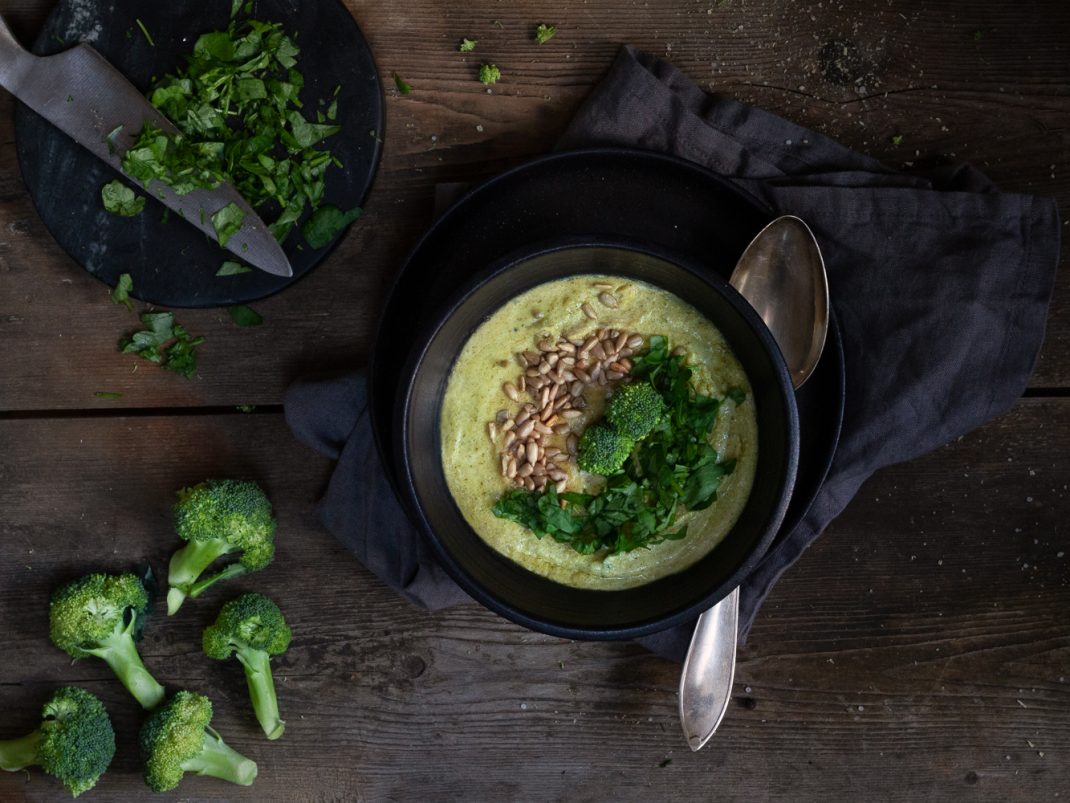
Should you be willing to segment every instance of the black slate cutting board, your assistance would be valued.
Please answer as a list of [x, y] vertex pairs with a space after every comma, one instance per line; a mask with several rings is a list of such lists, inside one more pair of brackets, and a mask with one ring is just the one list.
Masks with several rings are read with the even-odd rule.
[[[164, 223], [165, 208], [150, 193], [143, 213], [127, 219], [104, 212], [100, 197], [101, 187], [120, 175], [20, 103], [16, 113], [17, 150], [23, 177], [42, 220], [60, 245], [89, 272], [111, 286], [123, 272], [132, 274], [136, 298], [167, 307], [211, 307], [251, 301], [276, 293], [311, 271], [329, 252], [334, 243], [318, 250], [307, 246], [296, 227], [284, 245], [295, 274], [291, 278], [275, 277], [259, 271], [226, 277], [214, 276], [223, 262], [235, 257], [172, 213]], [[282, 23], [301, 49], [297, 67], [307, 82], [301, 96], [307, 117], [319, 98], [330, 98], [338, 85], [338, 121], [343, 131], [321, 143], [344, 165], [327, 171], [325, 201], [345, 210], [362, 205], [373, 181], [380, 156], [383, 126], [383, 101], [380, 81], [368, 44], [346, 7], [337, 0], [255, 0], [249, 17]], [[59, 52], [83, 41], [94, 47], [144, 92], [154, 78], [181, 67], [200, 34], [227, 27], [231, 3], [226, 1], [147, 3], [134, 0], [60, 0], [31, 49], [40, 56]], [[150, 44], [136, 21], [140, 20], [155, 44]]]

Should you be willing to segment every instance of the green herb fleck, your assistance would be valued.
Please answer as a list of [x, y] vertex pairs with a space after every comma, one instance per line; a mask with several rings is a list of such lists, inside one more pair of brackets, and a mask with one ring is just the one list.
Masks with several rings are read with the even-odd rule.
[[359, 218], [362, 210], [357, 206], [346, 213], [331, 204], [324, 204], [302, 225], [302, 233], [306, 242], [313, 248], [321, 248], [327, 245], [347, 226]]
[[237, 405], [235, 409], [243, 413], [253, 413], [256, 409], [256, 405]]
[[504, 25], [501, 20], [493, 20], [492, 25], [500, 29], [500, 30], [504, 30]]
[[119, 180], [113, 180], [102, 187], [101, 193], [103, 205], [106, 211], [120, 216], [129, 217], [139, 214], [144, 208], [146, 200], [143, 196], [139, 195]]
[[138, 26], [146, 39], [150, 46], [155, 47], [155, 44], [145, 25], [143, 23], [138, 17], [135, 21]]
[[228, 260], [223, 262], [220, 268], [215, 275], [217, 277], [223, 277], [243, 274], [252, 272], [253, 269], [236, 261]]
[[66, 103], [71, 103], [75, 100], [74, 99], [73, 95], [68, 95], [66, 99]]
[[974, 41], [978, 43], [984, 39], [984, 32], [981, 30], [975, 30], [972, 35]]
[[140, 319], [145, 328], [119, 340], [119, 352], [135, 354], [149, 361], [190, 378], [196, 370], [197, 360], [197, 347], [204, 342], [204, 338], [191, 336], [184, 327], [175, 322], [172, 312], [149, 312], [141, 315]]
[[119, 392], [98, 391], [94, 393], [95, 397], [103, 399], [116, 400], [123, 398], [123, 393]]
[[225, 246], [231, 237], [240, 230], [246, 213], [232, 201], [211, 216], [212, 223], [217, 235], [220, 246]]
[[400, 94], [405, 95], [412, 93], [413, 87], [400, 76], [397, 72], [393, 72], [392, 75], [396, 88]]
[[129, 296], [133, 289], [132, 275], [128, 273], [124, 273], [119, 276], [116, 286], [111, 293], [111, 298], [114, 303], [126, 306], [128, 310], [133, 311], [134, 307], [133, 303]]
[[742, 404], [746, 398], [746, 393], [742, 388], [736, 387], [732, 387], [726, 392], [726, 396], [737, 405]]
[[485, 85], [489, 86], [497, 83], [501, 78], [501, 71], [495, 64], [482, 64], [479, 70], [479, 80]]
[[890, 140], [893, 145], [898, 146], [902, 145], [904, 138], [902, 134], [896, 134], [891, 137]]
[[260, 326], [263, 322], [263, 318], [251, 308], [245, 305], [235, 305], [228, 307], [228, 312], [233, 321], [238, 325], [243, 327]]
[[474, 51], [477, 44], [478, 44], [478, 40], [463, 38], [458, 49], [460, 53], [466, 53]]
[[536, 43], [541, 45], [546, 43], [555, 36], [557, 30], [555, 26], [550, 26], [543, 24], [539, 24], [536, 29], [534, 36]]

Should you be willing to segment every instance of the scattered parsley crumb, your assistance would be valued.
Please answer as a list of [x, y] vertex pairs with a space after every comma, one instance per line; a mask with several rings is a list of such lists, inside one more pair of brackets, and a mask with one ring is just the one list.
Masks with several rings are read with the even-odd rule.
[[121, 399], [124, 395], [120, 392], [98, 391], [94, 393], [95, 397], [103, 399], [116, 400]]
[[235, 409], [243, 413], [253, 413], [256, 409], [256, 405], [237, 405]]
[[464, 53], [473, 52], [478, 42], [478, 40], [463, 38], [458, 48], [459, 52]]
[[111, 293], [111, 297], [114, 303], [126, 306], [128, 310], [133, 311], [134, 307], [132, 300], [128, 297], [133, 288], [132, 276], [128, 273], [124, 273], [119, 276], [116, 286]]
[[534, 37], [537, 44], [544, 44], [554, 37], [556, 33], [556, 27], [543, 24], [539, 24], [536, 29]]
[[484, 85], [489, 86], [497, 83], [501, 77], [501, 71], [495, 64], [482, 64], [479, 70], [479, 79]]
[[103, 186], [101, 192], [101, 196], [104, 208], [107, 212], [124, 217], [131, 217], [137, 215], [144, 209], [146, 199], [128, 187], [120, 180], [116, 179]]
[[234, 305], [227, 308], [231, 318], [237, 325], [242, 327], [259, 326], [263, 324], [263, 318], [251, 308], [245, 305]]
[[150, 46], [155, 47], [155, 43], [143, 22], [139, 18], [135, 20], [135, 21], [138, 26], [146, 39]]
[[412, 85], [405, 81], [397, 72], [393, 72], [392, 75], [396, 88], [400, 94], [405, 95], [412, 93], [413, 89]]
[[192, 377], [197, 365], [197, 347], [204, 342], [204, 338], [191, 336], [185, 328], [176, 322], [172, 312], [149, 312], [141, 315], [140, 320], [146, 328], [121, 339], [118, 346], [120, 352], [134, 354], [158, 365], [181, 374], [187, 378]]
[[902, 134], [896, 134], [891, 137], [890, 140], [893, 145], [898, 146], [902, 145], [904, 138]]
[[252, 268], [235, 261], [227, 260], [222, 263], [222, 265], [215, 275], [217, 277], [224, 277], [248, 273], [252, 272]]

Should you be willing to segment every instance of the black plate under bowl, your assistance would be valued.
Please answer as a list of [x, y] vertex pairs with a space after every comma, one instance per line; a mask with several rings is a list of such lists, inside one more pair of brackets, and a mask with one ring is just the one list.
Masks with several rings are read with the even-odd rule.
[[[774, 339], [756, 312], [725, 280], [707, 270], [631, 242], [590, 239], [568, 240], [515, 255], [473, 280], [418, 329], [413, 354], [405, 367], [400, 424], [396, 431], [395, 454], [401, 457], [404, 501], [449, 573], [468, 593], [494, 611], [526, 627], [566, 638], [605, 639], [633, 638], [679, 624], [722, 600], [754, 567], [777, 532], [789, 503], [798, 464], [798, 416], [791, 379]], [[537, 285], [558, 279], [594, 273], [647, 282], [685, 299], [720, 330], [750, 379], [758, 424], [758, 462], [753, 488], [738, 521], [710, 553], [679, 573], [634, 588], [609, 591], [586, 590], [558, 584], [524, 568], [489, 547], [469, 525], [451, 496], [441, 461], [426, 456], [439, 454], [441, 405], [454, 362], [472, 333], [503, 304]]]
[[[237, 258], [175, 215], [163, 222], [165, 207], [148, 192], [145, 210], [131, 219], [106, 213], [101, 205], [100, 188], [120, 175], [21, 103], [16, 110], [17, 151], [23, 178], [43, 222], [63, 249], [90, 273], [113, 286], [121, 273], [131, 273], [136, 298], [168, 307], [211, 307], [251, 301], [276, 293], [310, 272], [328, 254], [333, 244], [314, 250], [304, 243], [297, 226], [283, 246], [293, 269], [292, 278], [272, 276], [260, 271], [225, 277], [214, 276], [224, 260]], [[297, 68], [306, 78], [302, 98], [307, 113], [316, 109], [316, 99], [331, 97], [338, 86], [338, 121], [343, 130], [323, 143], [344, 166], [327, 170], [325, 201], [346, 210], [363, 204], [378, 166], [383, 126], [383, 93], [370, 49], [348, 9], [337, 0], [301, 3], [293, 0], [254, 0], [251, 18], [282, 23], [301, 48]], [[227, 28], [231, 3], [187, 0], [148, 3], [137, 0], [59, 0], [32, 48], [37, 55], [51, 55], [85, 40], [144, 91], [154, 78], [181, 67], [200, 33]], [[153, 39], [152, 46], [136, 23], [139, 19]]]
[[[436, 221], [411, 252], [396, 279], [381, 316], [370, 368], [371, 414], [378, 450], [400, 491], [393, 439], [399, 420], [399, 392], [414, 339], [414, 322], [431, 319], [452, 294], [475, 275], [513, 252], [556, 238], [582, 237], [630, 238], [703, 266], [726, 280], [749, 241], [773, 218], [772, 210], [722, 177], [684, 160], [653, 152], [623, 148], [597, 148], [547, 154], [498, 175], [469, 191]], [[800, 422], [800, 458], [795, 490], [780, 533], [789, 533], [809, 510], [827, 473], [837, 445], [844, 407], [844, 348], [833, 313], [825, 352], [810, 380], [796, 393]]]

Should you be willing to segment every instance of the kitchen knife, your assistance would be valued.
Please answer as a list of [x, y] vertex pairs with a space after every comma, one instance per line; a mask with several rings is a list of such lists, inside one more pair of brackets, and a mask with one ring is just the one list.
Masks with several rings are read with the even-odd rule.
[[[56, 55], [45, 57], [34, 56], [20, 46], [4, 22], [0, 18], [0, 84], [30, 108], [123, 175], [121, 156], [132, 145], [146, 122], [151, 122], [167, 133], [174, 133], [178, 130], [117, 70], [91, 47], [83, 43]], [[217, 234], [211, 220], [214, 213], [231, 203], [237, 205], [245, 215], [240, 229], [223, 246], [253, 266], [271, 274], [286, 277], [292, 276], [292, 270], [287, 257], [269, 229], [233, 186], [224, 182], [212, 190], [199, 189], [181, 196], [159, 181], [153, 181], [148, 191], [189, 223], [217, 241]]]

